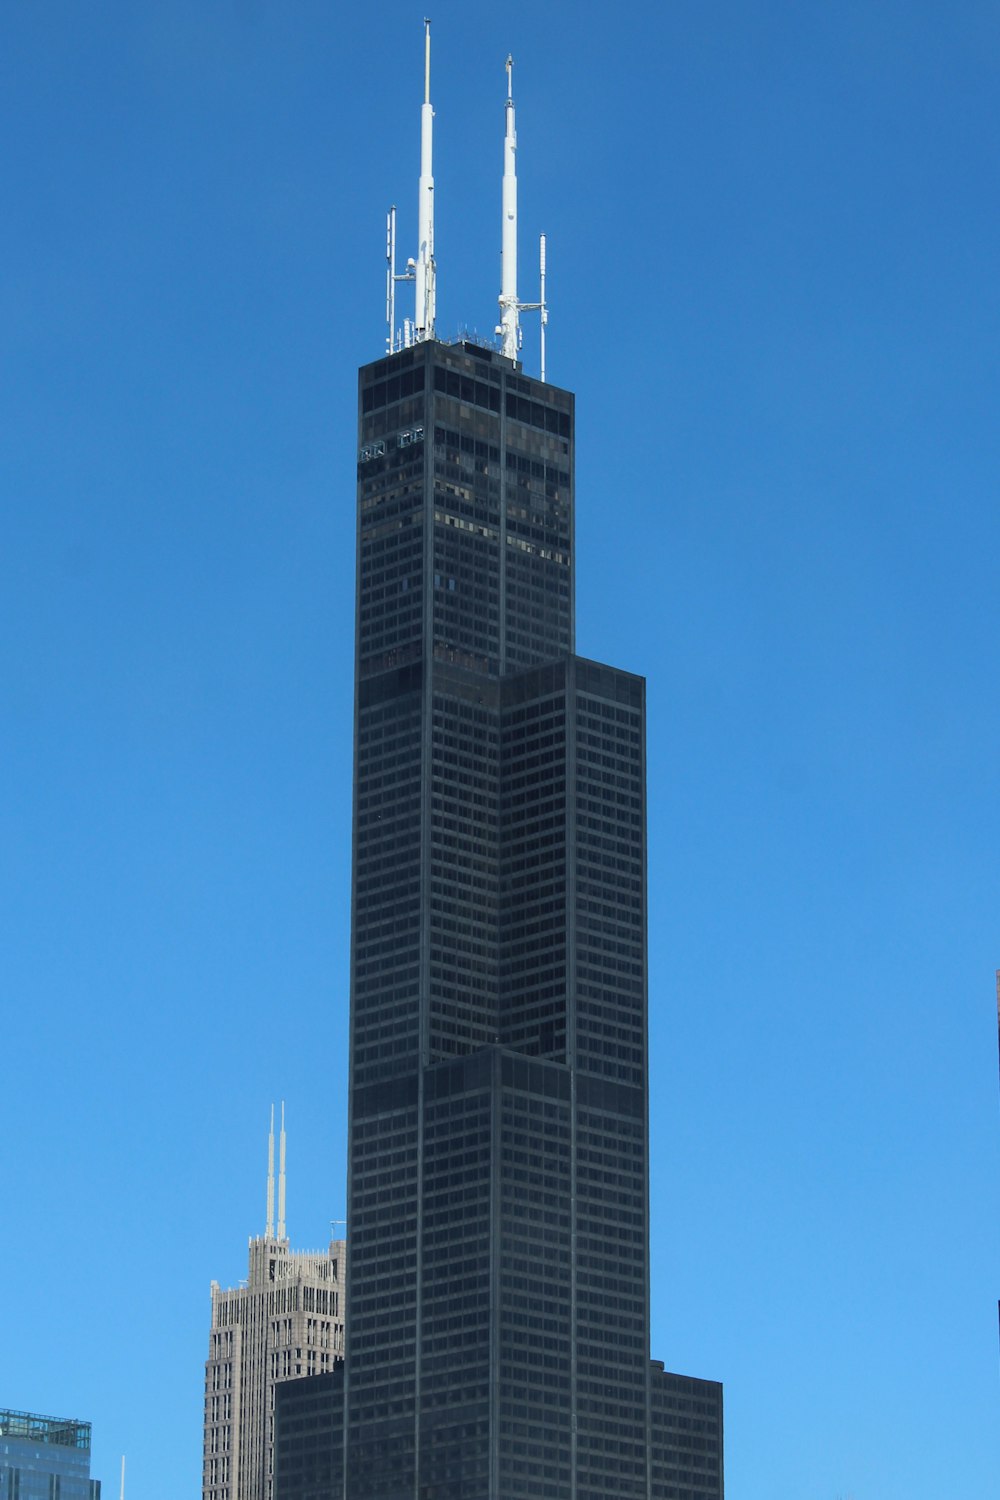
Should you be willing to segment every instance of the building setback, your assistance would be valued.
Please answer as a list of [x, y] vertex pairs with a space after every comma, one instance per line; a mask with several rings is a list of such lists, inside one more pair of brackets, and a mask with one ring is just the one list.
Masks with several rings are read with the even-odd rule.
[[101, 1500], [101, 1483], [90, 1477], [91, 1442], [91, 1424], [73, 1419], [56, 1418], [4, 1408], [0, 1413], [0, 1500]]
[[250, 1239], [248, 1278], [236, 1289], [222, 1289], [216, 1281], [211, 1284], [212, 1316], [205, 1385], [202, 1500], [273, 1500], [274, 1395], [277, 1384], [330, 1371], [342, 1359], [344, 1334], [343, 1291], [346, 1250], [344, 1241], [332, 1241], [326, 1251], [292, 1251], [285, 1229], [285, 1131], [282, 1117], [278, 1219], [274, 1225], [273, 1122], [269, 1142], [268, 1210], [265, 1235]]

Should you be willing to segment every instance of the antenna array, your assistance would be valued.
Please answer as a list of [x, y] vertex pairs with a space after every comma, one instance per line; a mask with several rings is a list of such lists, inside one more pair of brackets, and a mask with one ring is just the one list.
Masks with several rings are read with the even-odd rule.
[[[424, 98], [421, 110], [421, 151], [418, 196], [418, 255], [407, 260], [404, 272], [396, 272], [396, 206], [391, 206], [386, 219], [386, 289], [387, 353], [435, 337], [436, 303], [436, 263], [434, 251], [434, 184], [432, 168], [433, 109], [430, 100], [430, 21], [425, 18]], [[516, 362], [521, 348], [520, 314], [525, 311], [540, 311], [540, 378], [546, 380], [546, 328], [549, 316], [546, 298], [546, 237], [539, 236], [539, 301], [522, 302], [517, 295], [517, 199], [515, 111], [512, 84], [513, 58], [508, 55], [505, 65], [507, 76], [502, 205], [500, 321], [495, 330], [503, 354]], [[415, 284], [414, 319], [404, 318], [402, 330], [396, 328], [396, 286], [403, 282]]]

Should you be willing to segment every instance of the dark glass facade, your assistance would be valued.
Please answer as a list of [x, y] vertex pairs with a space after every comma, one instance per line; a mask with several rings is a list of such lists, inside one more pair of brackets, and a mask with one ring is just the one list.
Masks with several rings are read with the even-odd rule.
[[652, 1430], [652, 1475], [651, 1500], [716, 1500], [722, 1493], [722, 1387], [718, 1383], [667, 1373], [659, 1362], [654, 1362], [652, 1369], [651, 1398]]
[[284, 1500], [331, 1500], [342, 1486], [343, 1394], [343, 1364], [339, 1363], [331, 1372], [278, 1382], [274, 1388], [274, 1494]]
[[644, 680], [574, 656], [573, 396], [527, 377], [510, 360], [472, 345], [424, 342], [360, 371], [359, 422], [354, 854], [344, 1495], [353, 1500], [612, 1500], [721, 1495], [721, 1424], [715, 1489], [678, 1488], [660, 1455], [664, 1407], [649, 1356], [645, 872]]

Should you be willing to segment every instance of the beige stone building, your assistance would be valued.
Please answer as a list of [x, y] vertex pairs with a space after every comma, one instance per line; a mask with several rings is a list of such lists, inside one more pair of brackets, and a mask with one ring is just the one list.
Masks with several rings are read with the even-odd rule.
[[343, 1357], [345, 1241], [332, 1241], [326, 1251], [292, 1251], [285, 1228], [285, 1132], [282, 1106], [277, 1225], [274, 1220], [274, 1144], [273, 1111], [269, 1145], [267, 1220], [265, 1236], [250, 1239], [248, 1278], [236, 1288], [224, 1289], [211, 1282], [211, 1330], [205, 1374], [203, 1500], [272, 1500], [274, 1385], [279, 1381], [323, 1373]]

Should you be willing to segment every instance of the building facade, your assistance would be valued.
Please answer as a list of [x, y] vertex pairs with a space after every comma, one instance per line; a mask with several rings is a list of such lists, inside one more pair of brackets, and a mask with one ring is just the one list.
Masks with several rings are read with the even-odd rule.
[[274, 1467], [275, 1495], [284, 1500], [332, 1500], [342, 1487], [343, 1421], [343, 1364], [342, 1360], [328, 1373], [280, 1383], [275, 1388]]
[[0, 1500], [101, 1500], [101, 1483], [90, 1477], [91, 1447], [91, 1424], [72, 1419], [55, 1418], [4, 1408], [0, 1413]]
[[345, 1241], [332, 1241], [326, 1251], [292, 1251], [284, 1225], [284, 1130], [282, 1125], [278, 1221], [273, 1221], [273, 1122], [269, 1148], [268, 1213], [265, 1235], [249, 1241], [248, 1277], [238, 1288], [223, 1289], [216, 1281], [211, 1284], [211, 1327], [205, 1377], [203, 1465], [203, 1500], [272, 1500], [275, 1390], [278, 1383], [328, 1372], [343, 1358]]
[[[719, 1500], [722, 1494], [721, 1387], [664, 1373], [649, 1357], [645, 755], [645, 682], [638, 676], [575, 656], [574, 403], [571, 393], [527, 376], [516, 361], [488, 348], [427, 338], [361, 369], [359, 383], [355, 771], [349, 1181], [350, 1268], [348, 1281], [343, 1470], [347, 1500], [649, 1500]], [[680, 1437], [699, 1439], [681, 1463]]]

